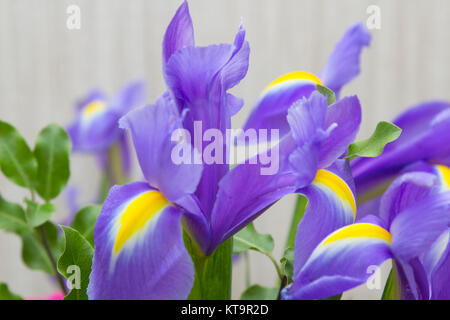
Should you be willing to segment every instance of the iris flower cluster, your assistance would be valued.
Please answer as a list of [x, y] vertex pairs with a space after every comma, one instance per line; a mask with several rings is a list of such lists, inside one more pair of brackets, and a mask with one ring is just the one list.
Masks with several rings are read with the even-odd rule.
[[[187, 139], [173, 140], [174, 133], [181, 129], [195, 136], [195, 122], [201, 122], [203, 129], [214, 129], [224, 135], [231, 126], [231, 119], [244, 105], [244, 101], [228, 92], [245, 77], [249, 64], [249, 45], [244, 28], [240, 26], [232, 43], [196, 47], [188, 5], [185, 1], [179, 8], [165, 32], [162, 51], [162, 69], [167, 89], [153, 104], [128, 110], [137, 103], [141, 86], [133, 84], [109, 104], [102, 96], [94, 92], [82, 105], [79, 118], [69, 131], [76, 148], [88, 150], [106, 148], [123, 137], [123, 129], [130, 132], [144, 180], [112, 187], [105, 201], [94, 229], [95, 249], [88, 290], [89, 299], [187, 299], [194, 284], [196, 269], [191, 253], [186, 248], [186, 238], [191, 240], [199, 257], [212, 256], [220, 246], [287, 194], [304, 194], [309, 201], [298, 227], [294, 251], [294, 271], [291, 283], [280, 292], [283, 299], [323, 299], [365, 283], [370, 275], [366, 269], [392, 258], [399, 273], [403, 298], [428, 299], [450, 299], [449, 262], [450, 184], [450, 145], [450, 105], [446, 102], [431, 102], [410, 109], [393, 122], [404, 131], [400, 138], [386, 147], [382, 155], [376, 158], [345, 159], [349, 145], [353, 143], [361, 123], [361, 106], [357, 96], [340, 97], [340, 89], [359, 74], [362, 49], [370, 44], [371, 36], [362, 24], [352, 25], [337, 44], [319, 75], [298, 71], [281, 76], [265, 88], [242, 129], [279, 130], [279, 141], [270, 147], [278, 152], [279, 170], [273, 175], [261, 175], [262, 162], [245, 161], [233, 167], [220, 163], [173, 163], [171, 156], [176, 145], [195, 155], [199, 150]], [[333, 102], [317, 90], [319, 86], [329, 88], [338, 99]]]

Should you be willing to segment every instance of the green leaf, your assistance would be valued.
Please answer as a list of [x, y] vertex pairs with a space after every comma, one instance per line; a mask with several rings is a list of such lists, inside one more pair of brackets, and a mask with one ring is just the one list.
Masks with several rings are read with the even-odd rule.
[[271, 288], [265, 287], [258, 285], [253, 285], [246, 289], [242, 294], [240, 298], [242, 300], [276, 300], [278, 295], [278, 289], [276, 288]]
[[33, 188], [33, 182], [35, 181], [37, 170], [37, 162], [33, 154], [21, 134], [12, 126], [6, 122], [0, 121], [0, 167], [5, 176], [18, 185], [24, 187], [31, 189]]
[[[79, 288], [73, 287], [69, 294], [63, 299], [68, 300], [87, 300], [88, 298], [86, 291], [89, 283], [89, 274], [90, 276], [94, 250], [87, 240], [76, 230], [72, 228], [64, 226], [60, 226], [64, 230], [66, 246], [65, 244], [65, 249], [58, 261], [58, 271], [74, 285], [79, 285]], [[79, 276], [79, 282], [78, 284], [75, 277]]]
[[233, 237], [233, 254], [238, 254], [250, 249], [264, 253], [264, 254], [273, 252], [274, 247], [274, 242], [272, 236], [268, 234], [259, 234], [256, 230], [253, 223], [250, 223]]
[[194, 263], [195, 273], [195, 277], [193, 287], [188, 298], [190, 300], [230, 300], [231, 298], [232, 255], [232, 238], [226, 241], [216, 249], [214, 253], [209, 256], [203, 255], [195, 244], [184, 231], [183, 236], [186, 248], [190, 254]]
[[45, 233], [49, 248], [56, 262], [63, 251], [64, 245], [61, 237], [58, 237], [58, 231], [55, 225], [48, 221], [39, 228], [31, 232], [21, 235], [22, 241], [22, 258], [25, 264], [31, 269], [36, 270], [40, 270], [53, 275], [55, 272], [53, 268], [53, 263], [49, 257], [45, 247], [42, 242], [44, 231]]
[[7, 284], [5, 283], [0, 283], [0, 300], [23, 300], [23, 298], [15, 294], [10, 291]]
[[71, 148], [71, 142], [69, 136], [63, 128], [55, 124], [50, 124], [41, 131], [37, 138], [34, 153], [38, 163], [37, 180], [37, 185], [36, 189], [40, 196], [47, 201], [48, 201], [54, 198], [59, 194], [66, 184], [69, 178], [70, 174], [69, 156]]
[[17, 204], [9, 202], [4, 199], [0, 195], [0, 228], [8, 232], [12, 232], [21, 235], [29, 232], [33, 232], [33, 229], [27, 224], [26, 219], [25, 213], [21, 206]]
[[330, 89], [324, 86], [317, 84], [316, 87], [317, 90], [323, 95], [327, 97], [327, 104], [330, 105], [337, 101], [336, 100], [335, 93]]
[[396, 140], [400, 135], [402, 131], [400, 128], [393, 124], [388, 122], [383, 121], [378, 123], [375, 131], [369, 139], [359, 141], [354, 143], [349, 146], [348, 153], [346, 159], [352, 160], [357, 157], [376, 157], [383, 152], [384, 148], [387, 144]]
[[43, 224], [50, 219], [51, 215], [55, 212], [55, 206], [50, 203], [43, 204], [39, 204], [30, 200], [26, 199], [24, 200], [27, 205], [26, 213], [26, 217], [28, 224], [32, 227], [37, 227]]
[[288, 279], [288, 283], [292, 282], [293, 271], [294, 259], [294, 249], [290, 247], [286, 248], [284, 252], [283, 257], [280, 261], [281, 263], [281, 269], [283, 273]]
[[91, 205], [83, 208], [77, 213], [75, 217], [71, 227], [76, 230], [94, 247], [94, 230], [95, 224], [101, 209], [101, 206], [97, 205]]
[[294, 247], [298, 225], [303, 217], [305, 211], [307, 206], [308, 201], [306, 197], [302, 194], [299, 194], [297, 200], [289, 230], [285, 248]]

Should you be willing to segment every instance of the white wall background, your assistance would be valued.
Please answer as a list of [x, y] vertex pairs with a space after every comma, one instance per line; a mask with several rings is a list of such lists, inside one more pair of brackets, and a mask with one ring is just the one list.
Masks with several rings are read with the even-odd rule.
[[[429, 99], [450, 99], [450, 70], [448, 61], [450, 57], [450, 2], [446, 0], [338, 0], [190, 0], [190, 6], [198, 45], [222, 42], [231, 42], [242, 18], [251, 47], [251, 64], [247, 77], [233, 92], [246, 99], [246, 106], [233, 122], [236, 127], [241, 126], [262, 89], [277, 76], [290, 71], [303, 70], [318, 73], [335, 43], [350, 24], [367, 19], [366, 8], [373, 3], [381, 7], [382, 30], [374, 30], [372, 46], [362, 54], [362, 75], [344, 89], [344, 94], [358, 94], [364, 109], [361, 137], [368, 136], [379, 120], [390, 119], [408, 106]], [[164, 90], [161, 68], [161, 44], [164, 31], [181, 0], [0, 0], [0, 119], [14, 123], [31, 144], [40, 128], [50, 122], [68, 124], [74, 115], [74, 101], [93, 87], [100, 87], [111, 93], [129, 80], [146, 79], [151, 101]], [[21, 263], [19, 238], [0, 231], [0, 281], [7, 281], [13, 290], [27, 297], [51, 293], [54, 288], [41, 273], [27, 270]], [[259, 231], [273, 233], [277, 244], [275, 254], [280, 257], [295, 198], [288, 197], [277, 204], [256, 221]], [[89, 201], [95, 192], [99, 175], [94, 159], [77, 155], [72, 162], [72, 183], [83, 187], [81, 196], [83, 201]], [[275, 279], [273, 267], [266, 258], [251, 254], [252, 283], [272, 285]], [[67, 30], [66, 25], [66, 7], [76, 3], [81, 9], [81, 30]], [[0, 175], [0, 192], [7, 198], [20, 202], [25, 194]], [[234, 272], [234, 297], [238, 297], [244, 288], [244, 265], [239, 261]], [[62, 196], [57, 202], [59, 210], [57, 218], [61, 219], [67, 214]], [[363, 294], [351, 293], [348, 298], [377, 296], [377, 292]]]

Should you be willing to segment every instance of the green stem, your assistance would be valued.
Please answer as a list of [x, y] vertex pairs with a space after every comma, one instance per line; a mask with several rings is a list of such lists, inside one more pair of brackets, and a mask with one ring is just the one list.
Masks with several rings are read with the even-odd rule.
[[[57, 268], [57, 264], [53, 254], [50, 247], [46, 233], [44, 225], [41, 225], [39, 228], [41, 237], [40, 238], [41, 242], [43, 245], [46, 253], [48, 257], [56, 279], [61, 290], [66, 294], [68, 293], [67, 289], [64, 283], [64, 279], [62, 275], [58, 272]], [[31, 188], [30, 187], [31, 198], [33, 202], [36, 202], [35, 191]]]
[[287, 239], [286, 240], [286, 244], [285, 248], [294, 248], [296, 235], [299, 222], [300, 222], [303, 217], [306, 207], [307, 203], [307, 199], [304, 195], [300, 194], [299, 193], [297, 200], [294, 212], [293, 213]]
[[64, 280], [62, 276], [58, 271], [57, 268], [57, 264], [55, 259], [53, 255], [47, 238], [46, 233], [44, 226], [40, 226], [41, 237], [42, 243], [44, 247], [49, 259], [50, 259], [51, 265], [54, 272], [55, 277], [61, 290], [65, 293], [65, 296], [68, 292], [67, 289], [64, 283]]
[[248, 251], [247, 251], [243, 253], [245, 261], [246, 281], [246, 287], [249, 287], [251, 283], [251, 279], [250, 264], [249, 254]]
[[281, 293], [284, 288], [285, 288], [288, 283], [288, 279], [287, 277], [283, 275], [283, 276], [280, 282], [280, 285], [278, 293], [277, 300], [281, 300]]
[[209, 256], [204, 255], [195, 243], [185, 232], [184, 237], [186, 247], [193, 261], [195, 270], [195, 277], [194, 284], [188, 299], [193, 300], [231, 300], [232, 263], [232, 239], [229, 239], [216, 249], [214, 253]]
[[123, 173], [122, 162], [120, 151], [120, 147], [118, 143], [111, 146], [108, 150], [108, 161], [107, 170], [110, 186], [117, 184], [122, 184], [126, 183], [126, 179]]
[[271, 253], [267, 251], [263, 248], [258, 246], [253, 243], [251, 243], [242, 238], [238, 237], [240, 236], [235, 235], [235, 238], [240, 240], [239, 241], [246, 244], [251, 248], [256, 251], [261, 253], [268, 257], [271, 261], [275, 268], [278, 276], [280, 280], [282, 280], [284, 276], [279, 265], [278, 264], [277, 260], [273, 257]]
[[400, 288], [401, 288], [400, 281], [398, 274], [397, 265], [396, 267], [395, 261], [392, 261], [392, 268], [390, 272], [389, 276], [386, 282], [384, 290], [382, 296], [381, 300], [397, 300], [401, 299], [401, 295]]

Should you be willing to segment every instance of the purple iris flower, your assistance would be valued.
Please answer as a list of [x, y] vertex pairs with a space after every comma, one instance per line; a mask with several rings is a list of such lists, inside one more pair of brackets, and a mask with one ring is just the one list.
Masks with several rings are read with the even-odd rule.
[[243, 129], [251, 128], [262, 129], [267, 129], [276, 128], [280, 130], [280, 137], [289, 132], [289, 127], [286, 121], [287, 111], [294, 102], [304, 97], [308, 97], [312, 92], [316, 90], [316, 85], [322, 85], [327, 87], [333, 91], [338, 98], [341, 88], [355, 78], [360, 73], [360, 56], [364, 47], [369, 46], [371, 39], [370, 34], [362, 23], [357, 23], [347, 30], [330, 55], [324, 67], [318, 76], [309, 72], [297, 71], [286, 74], [273, 81], [263, 92], [256, 105], [253, 109]]
[[125, 171], [129, 170], [130, 164], [127, 140], [124, 132], [118, 127], [118, 120], [130, 110], [144, 103], [145, 95], [145, 87], [143, 82], [134, 82], [124, 87], [113, 97], [108, 99], [105, 94], [98, 90], [93, 90], [83, 99], [77, 105], [77, 114], [74, 122], [70, 124], [67, 130], [71, 138], [74, 152], [85, 152], [97, 154], [102, 167], [106, 166], [107, 158], [106, 152], [113, 144], [118, 143], [120, 147], [123, 164]]
[[191, 259], [184, 246], [180, 223], [182, 215], [191, 236], [201, 245], [201, 249], [208, 255], [214, 250], [211, 240], [210, 218], [219, 180], [228, 172], [228, 164], [175, 164], [171, 157], [174, 147], [181, 144], [190, 151], [197, 152], [189, 142], [175, 142], [170, 139], [174, 131], [183, 127], [193, 133], [195, 121], [200, 121], [205, 129], [214, 128], [223, 132], [231, 126], [231, 116], [244, 102], [226, 92], [245, 76], [248, 68], [249, 47], [242, 26], [238, 31], [234, 43], [199, 47], [194, 45], [193, 28], [187, 2], [183, 2], [166, 30], [163, 43], [163, 72], [169, 91], [160, 96], [155, 104], [134, 110], [121, 119], [121, 126], [131, 132], [140, 165], [146, 182], [138, 182], [112, 188], [104, 204], [95, 228], [95, 251], [88, 293], [90, 299], [185, 299], [193, 286], [194, 270]]
[[[429, 170], [430, 172], [416, 171], [403, 174], [394, 181], [381, 198], [379, 217], [369, 215], [355, 223], [336, 229], [324, 238], [305, 259], [302, 251], [309, 250], [307, 239], [319, 229], [331, 224], [329, 229], [334, 228], [334, 219], [323, 219], [321, 224], [310, 226], [309, 233], [298, 234], [295, 250], [295, 258], [293, 284], [283, 290], [283, 299], [320, 299], [332, 296], [365, 283], [373, 272], [367, 268], [380, 265], [387, 259], [393, 259], [397, 265], [402, 285], [403, 298], [426, 299], [444, 299], [449, 297], [448, 280], [448, 272], [450, 264], [448, 241], [449, 241], [450, 205], [449, 176], [444, 176], [438, 171]], [[321, 213], [325, 212], [319, 207]]]
[[377, 190], [384, 191], [386, 185], [402, 171], [406, 167], [420, 161], [426, 162], [432, 164], [438, 164], [450, 166], [450, 144], [444, 142], [450, 140], [450, 103], [442, 101], [433, 101], [417, 105], [409, 109], [396, 118], [393, 122], [402, 129], [402, 134], [397, 140], [387, 145], [383, 153], [379, 156], [375, 158], [358, 158], [351, 162], [352, 171], [355, 181], [357, 187], [358, 197], [363, 202], [377, 195]]
[[[326, 98], [317, 92], [294, 103], [283, 117], [289, 129], [271, 152], [278, 152], [279, 170], [271, 175], [260, 174], [265, 165], [261, 161], [241, 163], [230, 170], [228, 164], [214, 163], [174, 164], [172, 152], [177, 146], [196, 157], [199, 152], [197, 146], [183, 135], [176, 142], [172, 140], [173, 134], [183, 128], [190, 136], [195, 136], [195, 123], [201, 123], [204, 130], [213, 129], [224, 135], [231, 126], [231, 118], [243, 105], [243, 101], [227, 92], [244, 78], [248, 69], [249, 49], [244, 29], [240, 27], [233, 43], [200, 47], [194, 45], [193, 29], [187, 2], [183, 2], [166, 30], [163, 43], [163, 73], [169, 91], [159, 97], [155, 104], [133, 110], [120, 120], [120, 127], [130, 130], [141, 169], [146, 180], [112, 188], [104, 204], [94, 230], [95, 250], [88, 292], [90, 299], [185, 299], [193, 286], [194, 270], [192, 262], [183, 242], [181, 224], [204, 255], [211, 255], [218, 246], [236, 233], [286, 194], [304, 190], [313, 182], [333, 186], [337, 178], [330, 173], [341, 168], [341, 162], [333, 163], [344, 153], [358, 131], [361, 118], [361, 109], [357, 96], [345, 97], [328, 107]], [[200, 149], [209, 145], [201, 140]], [[277, 100], [273, 99], [273, 107], [277, 106]], [[320, 171], [326, 168], [330, 174]], [[222, 151], [227, 152], [224, 144]]]

